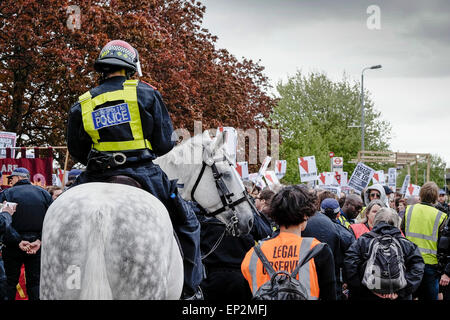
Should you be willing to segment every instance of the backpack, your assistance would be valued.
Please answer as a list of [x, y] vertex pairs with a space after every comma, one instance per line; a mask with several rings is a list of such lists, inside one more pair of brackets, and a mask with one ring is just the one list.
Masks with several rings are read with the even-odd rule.
[[374, 238], [369, 243], [368, 259], [365, 268], [362, 284], [375, 293], [384, 294], [396, 292], [406, 287], [407, 283], [405, 275], [405, 271], [404, 256], [402, 248], [398, 239], [390, 235], [378, 235], [372, 232], [366, 233]]
[[259, 287], [257, 291], [254, 293], [253, 300], [310, 300], [310, 294], [306, 288], [296, 277], [301, 267], [318, 254], [326, 244], [324, 243], [317, 244], [317, 245], [307, 253], [303, 261], [300, 261], [291, 274], [285, 271], [280, 271], [276, 272], [270, 264], [266, 257], [260, 249], [260, 244], [254, 246], [255, 253], [256, 253], [263, 264], [271, 279]]

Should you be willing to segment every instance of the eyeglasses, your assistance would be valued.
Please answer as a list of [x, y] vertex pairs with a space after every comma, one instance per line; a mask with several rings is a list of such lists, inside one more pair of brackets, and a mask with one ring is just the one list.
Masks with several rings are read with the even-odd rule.
[[374, 197], [381, 198], [380, 194], [378, 193], [370, 193], [369, 195], [370, 197]]

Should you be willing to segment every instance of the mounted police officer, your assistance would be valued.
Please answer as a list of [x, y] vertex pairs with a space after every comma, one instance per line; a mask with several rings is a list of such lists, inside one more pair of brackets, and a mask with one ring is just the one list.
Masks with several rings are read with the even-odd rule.
[[[174, 145], [172, 140], [173, 126], [168, 112], [160, 94], [154, 87], [142, 81], [130, 79], [136, 72], [142, 77], [138, 51], [125, 41], [114, 40], [105, 45], [94, 65], [95, 70], [102, 74], [100, 85], [81, 95], [78, 102], [71, 107], [69, 116], [67, 137], [68, 149], [72, 157], [88, 167], [78, 177], [73, 186], [83, 183], [108, 181], [121, 182], [116, 176], [135, 179], [131, 183], [146, 190], [158, 198], [168, 209], [173, 225], [182, 247], [184, 258], [184, 284], [182, 298], [198, 297], [203, 273], [200, 250], [200, 225], [194, 213], [178, 195], [175, 180], [169, 180], [166, 174], [152, 160], [171, 151]], [[158, 230], [149, 230], [150, 233]]]

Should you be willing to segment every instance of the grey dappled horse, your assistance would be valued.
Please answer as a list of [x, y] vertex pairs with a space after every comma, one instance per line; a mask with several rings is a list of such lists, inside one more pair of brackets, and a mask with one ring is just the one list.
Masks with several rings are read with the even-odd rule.
[[[95, 182], [79, 185], [68, 190], [55, 200], [46, 213], [42, 234], [40, 299], [176, 299], [180, 297], [183, 284], [183, 265], [179, 248], [173, 235], [172, 225], [167, 210], [157, 198], [143, 190], [127, 185]], [[207, 132], [186, 141], [161, 158], [157, 162], [170, 178], [179, 178], [180, 194], [187, 200], [195, 199], [206, 211], [213, 214], [227, 225], [227, 229], [236, 235], [248, 233], [252, 226], [253, 218], [252, 209], [240, 178], [224, 151], [222, 135], [218, 135], [214, 141]]]

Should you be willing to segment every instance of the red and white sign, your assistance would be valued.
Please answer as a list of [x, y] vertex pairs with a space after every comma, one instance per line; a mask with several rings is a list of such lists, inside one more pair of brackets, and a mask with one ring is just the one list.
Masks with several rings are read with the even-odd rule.
[[260, 168], [258, 172], [258, 174], [260, 177], [264, 176], [265, 173], [268, 167], [271, 160], [271, 158], [270, 156], [266, 156], [266, 157]]
[[274, 170], [276, 175], [279, 180], [283, 178], [286, 173], [287, 163], [287, 161], [285, 160], [276, 160], [275, 163], [275, 170]]
[[336, 183], [334, 183], [335, 179], [335, 173], [333, 172], [321, 172], [317, 177], [319, 187], [320, 186], [332, 186], [333, 184], [336, 185]]
[[275, 185], [280, 184], [278, 179], [274, 171], [266, 171], [264, 177], [265, 181], [269, 187], [270, 188]]
[[306, 157], [302, 157], [298, 158], [298, 165], [300, 174], [300, 178], [301, 182], [305, 182], [317, 180], [317, 174], [318, 176], [316, 163], [315, 156], [308, 156]]
[[383, 170], [377, 170], [379, 171], [375, 171], [372, 177], [372, 180], [373, 184], [385, 184], [385, 175]]
[[[14, 148], [16, 145], [16, 133], [10, 132], [0, 132], [0, 158], [6, 158], [7, 156], [5, 147], [6, 148]], [[11, 149], [11, 158], [15, 158], [15, 155], [14, 150], [16, 149]]]
[[238, 162], [237, 161], [235, 169], [239, 174], [243, 180], [248, 180], [249, 175], [248, 168], [248, 162], [246, 161], [242, 161], [244, 162]]
[[405, 198], [408, 198], [414, 196], [419, 196], [420, 188], [420, 186], [412, 184], [409, 184], [406, 190]]
[[3, 175], [2, 180], [3, 178], [2, 184], [4, 188], [8, 186], [6, 177], [11, 174], [14, 169], [18, 167], [24, 167], [28, 169], [30, 173], [30, 182], [36, 185], [41, 185], [39, 186], [44, 187], [52, 185], [52, 180], [53, 158], [35, 158], [31, 159], [27, 158], [22, 158], [16, 159], [7, 158], [3, 159], [0, 159], [0, 169]]
[[329, 156], [330, 158], [334, 157], [334, 152], [329, 152]]
[[256, 184], [256, 185], [262, 189], [267, 186], [267, 185], [263, 178], [257, 173], [250, 173], [249, 176], [249, 180]]
[[332, 171], [338, 171], [336, 172], [342, 173], [343, 169], [343, 165], [344, 161], [343, 162], [343, 157], [333, 157], [332, 160]]

